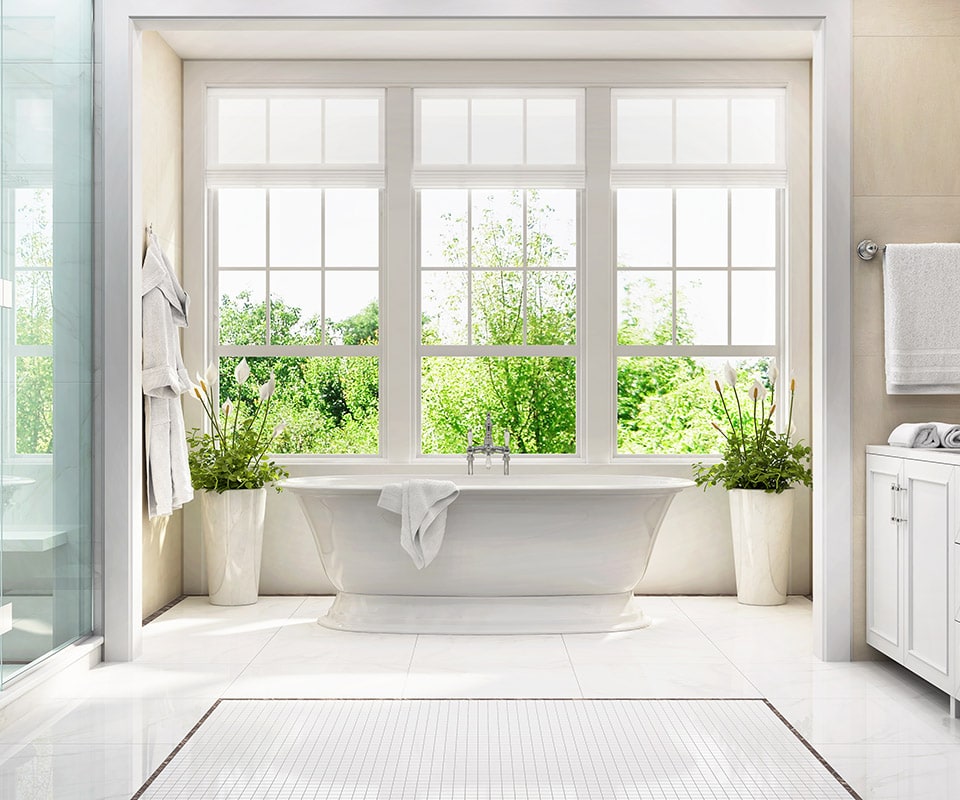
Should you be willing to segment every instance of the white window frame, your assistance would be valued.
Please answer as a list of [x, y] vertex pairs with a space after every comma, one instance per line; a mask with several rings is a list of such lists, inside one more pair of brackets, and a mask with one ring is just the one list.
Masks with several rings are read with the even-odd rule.
[[[412, 186], [414, 170], [413, 87], [446, 90], [480, 87], [539, 86], [586, 90], [585, 180], [579, 236], [577, 368], [578, 372], [577, 455], [523, 457], [599, 466], [646, 461], [687, 465], [702, 458], [695, 455], [618, 455], [616, 451], [616, 275], [610, 157], [613, 148], [610, 92], [621, 88], [718, 87], [782, 87], [786, 88], [789, 217], [785, 239], [789, 273], [783, 285], [780, 332], [782, 374], [794, 374], [803, 386], [809, 386], [810, 350], [806, 321], [810, 316], [810, 178], [809, 63], [801, 62], [746, 61], [702, 62], [444, 62], [442, 69], [432, 62], [186, 62], [185, 66], [185, 273], [188, 283], [202, 274], [203, 226], [189, 222], [205, 202], [195, 172], [203, 144], [193, 140], [204, 131], [204, 91], [207, 86], [285, 85], [386, 88], [384, 124], [390, 134], [385, 143], [384, 258], [381, 264], [381, 300], [381, 446], [378, 458], [316, 455], [282, 456], [280, 461], [291, 464], [345, 464], [355, 460], [359, 468], [460, 460], [460, 456], [419, 456], [419, 328], [415, 316], [419, 308], [415, 252], [416, 198]], [[205, 364], [212, 352], [210, 331], [195, 334], [188, 330], [184, 345], [189, 361]], [[809, 438], [810, 420], [809, 399], [799, 396], [795, 411], [800, 435]], [[209, 298], [210, 287], [192, 284], [187, 291]], [[797, 336], [789, 337], [791, 320], [798, 320]]]
[[[656, 272], [670, 275], [672, 280], [673, 334], [676, 339], [677, 307], [677, 278], [685, 271], [704, 271], [703, 267], [678, 267], [676, 256], [677, 190], [686, 187], [722, 189], [726, 192], [726, 266], [713, 268], [727, 278], [726, 315], [728, 344], [615, 345], [616, 358], [633, 357], [776, 358], [782, 363], [788, 362], [784, 352], [790, 338], [785, 328], [787, 261], [785, 245], [787, 183], [789, 174], [786, 152], [786, 88], [771, 86], [766, 88], [746, 87], [653, 88], [614, 90], [611, 100], [612, 154], [611, 181], [615, 191], [636, 188], [666, 189], [672, 192], [672, 266], [615, 268], [617, 275], [639, 272]], [[736, 271], [770, 272], [768, 268], [736, 267], [732, 259], [732, 191], [738, 188], [772, 188], [776, 191], [775, 292], [776, 307], [774, 341], [772, 345], [732, 344], [733, 308], [733, 277]], [[619, 98], [663, 98], [673, 100], [673, 163], [617, 163], [617, 104]], [[727, 100], [726, 163], [695, 165], [676, 162], [676, 100], [712, 98]], [[733, 163], [732, 100], [747, 97], [776, 98], [776, 125], [775, 160], [769, 164], [758, 165]], [[634, 454], [617, 452], [616, 459], [674, 459], [678, 454]], [[777, 395], [788, 385], [790, 367], [788, 363], [774, 389]], [[619, 224], [616, 198], [612, 210], [615, 242]], [[776, 422], [781, 425], [785, 423], [785, 411], [781, 403], [776, 412]], [[690, 454], [690, 458], [698, 460], [712, 454]]]

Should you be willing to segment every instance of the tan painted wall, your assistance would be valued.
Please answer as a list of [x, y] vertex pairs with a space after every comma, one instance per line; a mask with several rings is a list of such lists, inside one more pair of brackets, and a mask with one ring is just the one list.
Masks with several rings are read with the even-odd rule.
[[[960, 34], [960, 3], [955, 0], [854, 0], [853, 83], [853, 242], [869, 237], [879, 242], [960, 241]], [[853, 337], [854, 559], [854, 658], [872, 658], [876, 653], [865, 644], [865, 444], [884, 443], [890, 431], [898, 422], [939, 420], [960, 422], [960, 396], [888, 396], [885, 392], [883, 348], [883, 297], [880, 259], [863, 263], [853, 256]]]
[[[143, 32], [142, 95], [143, 99], [142, 118], [143, 215], [146, 224], [151, 224], [162, 246], [180, 275], [182, 260], [182, 61], [156, 32]], [[182, 551], [183, 538], [181, 513], [177, 512], [171, 517], [149, 521], [144, 510], [143, 525], [143, 615], [147, 616], [182, 594], [183, 584]]]

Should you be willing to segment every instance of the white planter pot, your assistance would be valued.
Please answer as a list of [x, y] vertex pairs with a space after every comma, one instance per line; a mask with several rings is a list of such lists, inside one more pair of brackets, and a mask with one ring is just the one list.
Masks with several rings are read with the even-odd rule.
[[752, 605], [778, 605], [786, 602], [789, 574], [793, 508], [793, 492], [789, 490], [778, 494], [748, 489], [729, 490], [732, 535], [738, 599], [740, 603]]
[[226, 606], [254, 604], [258, 598], [267, 488], [230, 490], [221, 493], [206, 491], [200, 493], [203, 538], [205, 551], [209, 598], [210, 604]]

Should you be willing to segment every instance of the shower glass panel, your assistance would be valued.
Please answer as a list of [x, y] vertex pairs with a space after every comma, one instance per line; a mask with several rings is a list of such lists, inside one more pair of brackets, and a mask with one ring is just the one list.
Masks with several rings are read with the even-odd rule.
[[92, 3], [88, 0], [2, 0], [0, 54], [0, 326], [0, 681], [5, 683], [41, 659], [92, 631], [91, 459], [92, 361], [92, 254], [93, 202]]

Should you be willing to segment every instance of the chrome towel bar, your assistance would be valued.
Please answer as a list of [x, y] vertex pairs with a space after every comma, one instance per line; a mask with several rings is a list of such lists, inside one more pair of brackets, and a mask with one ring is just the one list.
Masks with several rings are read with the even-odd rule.
[[867, 239], [861, 241], [857, 246], [857, 254], [860, 259], [866, 261], [873, 260], [877, 253], [885, 251], [886, 246], [879, 245], [872, 240]]

